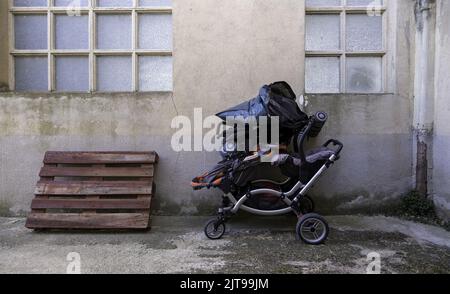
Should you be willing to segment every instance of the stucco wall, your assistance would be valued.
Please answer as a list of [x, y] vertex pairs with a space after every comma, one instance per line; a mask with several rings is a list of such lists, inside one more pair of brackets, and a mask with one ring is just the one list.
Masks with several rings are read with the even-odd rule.
[[[23, 213], [28, 210], [43, 155], [46, 150], [155, 150], [162, 156], [157, 171], [157, 189], [155, 213], [166, 214], [198, 214], [211, 213], [220, 200], [218, 191], [192, 192], [188, 184], [192, 178], [217, 162], [218, 154], [204, 152], [176, 153], [171, 150], [170, 142], [173, 131], [169, 128], [171, 120], [176, 114], [192, 117], [194, 107], [202, 107], [205, 117], [255, 95], [262, 84], [280, 80], [287, 80], [299, 95], [303, 92], [304, 23], [304, 2], [296, 0], [230, 0], [226, 1], [208, 0], [174, 0], [174, 93], [65, 95], [61, 94], [30, 94], [0, 93], [0, 200], [14, 213]], [[330, 121], [321, 137], [312, 143], [319, 143], [332, 136], [340, 139], [347, 145], [342, 159], [324, 178], [312, 193], [318, 197], [318, 206], [325, 212], [378, 211], [412, 187], [411, 112], [411, 30], [413, 7], [412, 1], [402, 0], [398, 5], [399, 16], [396, 22], [398, 33], [394, 48], [396, 82], [392, 93], [384, 95], [309, 95], [308, 99], [308, 111], [324, 110], [330, 112]]]
[[7, 55], [8, 49], [8, 9], [8, 1], [0, 1], [0, 59], [0, 91], [6, 90], [8, 82], [8, 53]]
[[449, 162], [450, 154], [450, 86], [449, 82], [450, 72], [450, 1], [437, 1], [437, 18], [436, 41], [436, 59], [435, 104], [435, 114], [434, 137], [433, 147], [434, 151], [433, 166], [433, 184], [434, 200], [440, 213], [448, 219], [450, 219], [450, 166]]

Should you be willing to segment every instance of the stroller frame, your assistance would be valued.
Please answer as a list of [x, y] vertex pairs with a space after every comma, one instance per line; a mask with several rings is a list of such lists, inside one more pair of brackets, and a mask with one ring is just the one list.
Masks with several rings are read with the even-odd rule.
[[[257, 215], [264, 216], [275, 216], [284, 215], [293, 212], [299, 215], [299, 212], [296, 205], [302, 201], [302, 197], [306, 196], [309, 191], [315, 183], [327, 169], [329, 169], [338, 157], [336, 155], [332, 155], [328, 160], [306, 185], [299, 181], [297, 183], [289, 192], [282, 192], [270, 189], [258, 189], [250, 191], [243, 197], [239, 201], [230, 193], [223, 196], [227, 198], [234, 204], [231, 208], [223, 208], [223, 210], [229, 209], [230, 213], [235, 214], [241, 209], [244, 211]], [[246, 206], [244, 203], [253, 196], [259, 195], [262, 194], [270, 194], [279, 198], [289, 207], [278, 210], [264, 210], [256, 209]], [[290, 199], [293, 195], [298, 195], [291, 201]], [[265, 181], [269, 183], [269, 180]]]
[[[329, 229], [327, 221], [321, 216], [310, 211], [304, 215], [302, 212], [301, 202], [313, 186], [326, 170], [328, 170], [336, 161], [340, 159], [340, 154], [344, 146], [340, 141], [332, 139], [326, 142], [322, 147], [327, 147], [332, 144], [338, 147], [309, 181], [305, 185], [300, 179], [290, 191], [279, 191], [271, 189], [256, 189], [248, 191], [244, 196], [237, 200], [233, 194], [229, 193], [223, 196], [223, 205], [218, 211], [218, 217], [209, 221], [206, 225], [204, 231], [207, 237], [211, 239], [220, 239], [224, 234], [226, 229], [225, 224], [228, 220], [240, 210], [256, 215], [265, 216], [276, 216], [288, 214], [294, 212], [299, 219], [296, 229], [296, 236], [307, 244], [316, 245], [322, 244], [327, 238], [329, 233]], [[254, 196], [262, 194], [269, 194], [277, 197], [285, 203], [287, 207], [283, 209], [273, 210], [266, 210], [256, 209], [245, 205], [245, 202]], [[303, 145], [311, 130], [314, 126], [316, 122], [313, 117], [309, 123], [301, 133], [298, 138], [298, 146], [300, 158], [302, 163], [309, 164], [306, 158]], [[255, 155], [247, 158], [246, 160], [259, 160], [260, 155], [256, 156]], [[275, 183], [272, 181], [261, 179], [256, 182], [264, 182]]]

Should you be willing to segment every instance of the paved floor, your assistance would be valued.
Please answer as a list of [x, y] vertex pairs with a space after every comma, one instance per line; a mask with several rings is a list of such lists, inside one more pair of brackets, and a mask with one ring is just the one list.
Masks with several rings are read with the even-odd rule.
[[65, 273], [68, 266], [67, 255], [71, 252], [78, 252], [81, 258], [81, 273], [365, 273], [368, 265], [367, 255], [373, 251], [381, 256], [381, 273], [450, 273], [450, 233], [441, 228], [409, 222], [393, 218], [352, 216], [327, 217], [332, 228], [328, 242], [321, 246], [307, 246], [296, 240], [293, 230], [296, 220], [292, 217], [270, 218], [236, 218], [229, 223], [227, 233], [222, 240], [216, 241], [207, 240], [202, 231], [206, 217], [154, 217], [152, 230], [144, 233], [87, 233], [78, 232], [66, 233], [34, 232], [24, 228], [25, 220], [20, 218], [0, 218], [0, 273]]

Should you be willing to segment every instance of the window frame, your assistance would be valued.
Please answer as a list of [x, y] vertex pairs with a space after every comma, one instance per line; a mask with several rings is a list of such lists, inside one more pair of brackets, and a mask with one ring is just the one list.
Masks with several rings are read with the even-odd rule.
[[[115, 7], [97, 7], [97, 0], [88, 0], [88, 6], [77, 8], [81, 15], [88, 15], [88, 49], [56, 49], [56, 34], [55, 23], [56, 15], [67, 15], [67, 7], [54, 6], [54, 0], [47, 0], [47, 7], [14, 7], [14, 0], [8, 0], [9, 10], [8, 16], [9, 32], [9, 82], [11, 91], [15, 91], [16, 87], [15, 78], [15, 57], [47, 57], [48, 75], [48, 88], [46, 92], [67, 93], [109, 93], [113, 91], [97, 91], [97, 58], [100, 56], [126, 56], [131, 57], [132, 63], [132, 85], [130, 91], [125, 91], [122, 93], [143, 92], [173, 92], [173, 71], [172, 74], [172, 89], [164, 91], [139, 91], [139, 56], [173, 56], [173, 44], [171, 50], [163, 50], [139, 49], [139, 16], [145, 14], [168, 14], [173, 15], [173, 10], [172, 6], [139, 7], [139, 0], [133, 0], [133, 5], [130, 7], [119, 8]], [[97, 49], [97, 32], [96, 19], [99, 14], [113, 15], [126, 14], [131, 16], [132, 44], [131, 49], [117, 50]], [[66, 56], [88, 57], [89, 69], [89, 90], [80, 92], [65, 92], [56, 90], [56, 58], [62, 56]], [[23, 14], [40, 15], [45, 15], [47, 18], [47, 49], [43, 50], [24, 50], [15, 48], [15, 39], [14, 16]], [[37, 91], [23, 91], [30, 93]]]
[[[395, 76], [393, 73], [394, 59], [395, 57], [392, 52], [395, 46], [395, 31], [390, 29], [389, 22], [395, 21], [396, 1], [384, 0], [382, 5], [375, 8], [381, 13], [382, 21], [382, 49], [373, 51], [347, 51], [346, 38], [347, 31], [346, 26], [347, 15], [356, 15], [367, 14], [367, 6], [347, 6], [347, 0], [340, 0], [340, 6], [330, 7], [312, 7], [307, 5], [305, 0], [305, 66], [306, 64], [306, 59], [310, 57], [335, 57], [339, 58], [340, 88], [338, 92], [322, 92], [318, 91], [310, 92], [306, 92], [306, 65], [304, 73], [305, 93], [310, 94], [330, 94], [337, 95], [341, 94], [358, 95], [368, 95], [387, 94], [392, 92], [395, 82]], [[318, 51], [306, 49], [306, 15], [338, 15], [340, 22], [340, 50], [334, 50]], [[377, 92], [358, 92], [348, 91], [347, 86], [347, 57], [381, 57], [382, 70], [381, 71], [381, 91]]]

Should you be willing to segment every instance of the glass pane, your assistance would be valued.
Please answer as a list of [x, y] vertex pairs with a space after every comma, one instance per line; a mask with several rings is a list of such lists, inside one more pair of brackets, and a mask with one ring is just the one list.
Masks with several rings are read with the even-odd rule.
[[139, 48], [144, 49], [161, 49], [172, 50], [172, 14], [141, 14], [139, 17]]
[[19, 7], [45, 7], [48, 5], [47, 0], [14, 0], [14, 6]]
[[139, 58], [139, 91], [172, 91], [172, 56], [143, 56]]
[[346, 24], [347, 31], [346, 34], [347, 38], [346, 42], [347, 50], [352, 51], [358, 51], [383, 50], [383, 43], [382, 39], [383, 33], [382, 16], [372, 16], [355, 14], [351, 14], [347, 15]]
[[16, 91], [48, 91], [48, 57], [15, 57], [15, 83]]
[[140, 6], [144, 7], [159, 6], [165, 6], [169, 7], [172, 6], [172, 0], [140, 0]]
[[340, 93], [340, 61], [338, 57], [307, 57], [305, 67], [306, 85], [305, 85], [307, 93]]
[[56, 44], [56, 49], [89, 49], [88, 21], [88, 16], [86, 15], [77, 16], [57, 15], [55, 18]]
[[341, 0], [306, 0], [306, 6], [309, 7], [325, 7], [336, 6], [340, 6], [341, 4]]
[[383, 0], [347, 0], [347, 6], [367, 7], [371, 7], [382, 6], [383, 4]]
[[15, 49], [47, 49], [47, 15], [15, 15], [14, 18], [15, 44]]
[[88, 57], [74, 57], [56, 57], [56, 91], [79, 92], [85, 92], [89, 91], [89, 61]]
[[382, 57], [347, 57], [347, 92], [360, 93], [376, 93], [382, 91]]
[[97, 48], [102, 49], [131, 49], [131, 36], [132, 32], [131, 15], [97, 15]]
[[340, 15], [306, 15], [306, 50], [340, 50]]
[[132, 7], [133, 5], [133, 0], [97, 0], [97, 6], [100, 7]]
[[131, 57], [125, 56], [101, 56], [97, 58], [97, 91], [121, 92], [132, 91], [132, 61]]
[[59, 7], [87, 7], [89, 4], [88, 0], [54, 0], [54, 6]]

